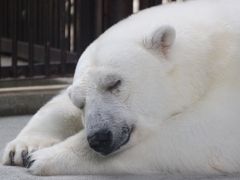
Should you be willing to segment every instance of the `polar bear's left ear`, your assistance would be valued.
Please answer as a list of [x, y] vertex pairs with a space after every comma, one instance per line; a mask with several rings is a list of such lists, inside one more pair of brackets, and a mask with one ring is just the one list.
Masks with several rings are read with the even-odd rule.
[[167, 53], [167, 52], [174, 42], [176, 35], [175, 29], [173, 27], [166, 25], [158, 28], [154, 31], [153, 32], [151, 35], [146, 37], [143, 42], [145, 47], [149, 49], [153, 49], [160, 50], [165, 56]]

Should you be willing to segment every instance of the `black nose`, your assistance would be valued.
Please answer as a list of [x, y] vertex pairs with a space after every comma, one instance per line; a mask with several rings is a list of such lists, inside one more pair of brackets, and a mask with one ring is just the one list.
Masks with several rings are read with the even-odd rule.
[[88, 142], [90, 147], [95, 150], [95, 151], [100, 153], [104, 155], [106, 155], [110, 153], [111, 152], [111, 148], [113, 136], [111, 131], [106, 129], [102, 129], [94, 133], [94, 134], [87, 137]]

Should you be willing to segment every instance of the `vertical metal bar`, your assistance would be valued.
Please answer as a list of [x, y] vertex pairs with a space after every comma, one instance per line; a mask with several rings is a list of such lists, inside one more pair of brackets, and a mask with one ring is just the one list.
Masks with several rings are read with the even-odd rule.
[[44, 44], [44, 40], [43, 42], [44, 38], [44, 33], [45, 25], [44, 20], [43, 16], [44, 18], [45, 9], [44, 9], [42, 0], [39, 0], [39, 4], [40, 12], [39, 17], [40, 15], [40, 32], [39, 36], [40, 34], [39, 41], [40, 44]]
[[35, 43], [39, 44], [40, 34], [40, 30], [41, 32], [40, 27], [40, 16], [39, 18], [40, 11], [40, 9], [39, 2], [40, 4], [39, 0], [35, 0], [36, 5], [37, 3], [36, 8], [37, 6], [36, 13], [37, 11], [36, 15], [37, 13], [36, 18], [36, 38], [34, 39], [36, 39]]
[[22, 41], [22, 31], [23, 33], [22, 28], [22, 1], [17, 1], [18, 5], [17, 11], [17, 15], [18, 27], [17, 36], [19, 41]]
[[78, 0], [74, 0], [74, 51], [77, 52], [78, 52], [79, 48], [80, 49], [79, 45], [80, 39], [80, 16], [81, 18], [80, 11], [80, 6], [81, 8], [80, 1]]
[[0, 80], [2, 77], [2, 29], [1, 27], [0, 34]]
[[66, 48], [65, 33], [65, 19], [66, 15], [65, 6], [65, 0], [58, 1], [60, 2], [59, 10], [60, 14], [60, 41], [61, 57], [61, 75], [64, 75], [65, 74], [66, 60], [66, 51], [65, 53]]
[[77, 20], [79, 17], [79, 11], [77, 11], [78, 6], [79, 2], [78, 4], [77, 0], [73, 0], [73, 4], [74, 8], [73, 13], [73, 38], [74, 36], [73, 40], [74, 39], [73, 45], [74, 47], [73, 49], [76, 53], [77, 51], [77, 41], [79, 37], [78, 32], [79, 25], [79, 21]]
[[90, 42], [93, 41], [96, 36], [96, 32], [95, 13], [96, 13], [95, 9], [96, 1], [86, 1], [76, 0], [78, 1], [74, 1], [77, 3], [75, 9], [76, 9], [75, 14], [76, 12], [76, 32], [75, 36], [76, 34], [75, 40], [76, 38], [75, 48], [77, 49], [75, 49], [78, 53], [82, 53], [83, 51]]
[[69, 0], [70, 4], [70, 10], [69, 14], [70, 12], [69, 16], [70, 14], [69, 19], [69, 34], [70, 32], [69, 37], [69, 46], [70, 44], [69, 49], [69, 51], [74, 51], [74, 0]]
[[9, 0], [10, 4], [9, 8], [11, 13], [11, 28], [12, 44], [12, 63], [11, 61], [12, 67], [11, 65], [12, 73], [13, 77], [17, 77], [17, 51], [18, 53], [17, 46], [17, 21], [16, 17], [17, 7], [17, 2], [14, 0]]
[[5, 0], [2, 0], [0, 8], [1, 13], [1, 17], [0, 18], [1, 18], [0, 22], [1, 20], [1, 25], [0, 30], [1, 28], [2, 34], [1, 35], [5, 34], [4, 33], [4, 27], [6, 26], [5, 23], [6, 16], [5, 15], [5, 7], [4, 9], [5, 5]]
[[16, 14], [17, 22], [18, 29], [17, 34], [18, 40], [21, 41], [22, 40], [21, 37], [21, 1], [16, 1], [17, 5], [17, 10]]
[[29, 71], [28, 76], [32, 77], [34, 72], [33, 66], [34, 60], [34, 56], [33, 39], [34, 34], [33, 25], [33, 20], [34, 22], [33, 17], [34, 19], [33, 15], [33, 11], [35, 10], [34, 6], [34, 2], [31, 0], [29, 0], [28, 3], [28, 25], [29, 33], [28, 38], [29, 36], [28, 41], [28, 69]]
[[6, 37], [10, 37], [11, 32], [10, 31], [10, 26], [11, 22], [9, 21], [11, 21], [10, 16], [11, 18], [11, 14], [9, 6], [9, 1], [6, 0], [5, 3], [6, 3], [5, 6], [6, 4], [5, 8], [6, 12], [5, 10], [6, 14], [6, 20], [5, 22], [6, 28], [5, 27]]
[[54, 11], [53, 13], [54, 0], [50, 0], [49, 2], [48, 13], [48, 19], [49, 23], [48, 26], [48, 40], [51, 45], [54, 45], [53, 39], [54, 35], [53, 29], [54, 23], [53, 25], [54, 21], [54, 15], [53, 17], [54, 13], [53, 15]]
[[42, 10], [43, 12], [42, 4], [42, 0], [39, 0], [38, 6], [39, 12], [38, 11], [39, 15], [38, 13], [39, 22], [38, 26], [39, 32], [39, 38], [38, 43], [41, 44], [42, 44], [43, 37], [42, 33], [43, 35], [43, 14]]
[[162, 0], [141, 0], [139, 1], [140, 5], [140, 7], [139, 5], [140, 9], [144, 9], [155, 5], [162, 4]]
[[42, 44], [40, 43], [41, 39], [41, 5], [40, 7], [41, 2], [40, 0], [36, 0], [34, 1], [36, 5], [36, 20], [35, 20], [36, 22], [35, 23], [36, 33], [35, 42], [33, 43]]
[[59, 5], [60, 1], [58, 0], [54, 0], [54, 13], [53, 15], [54, 19], [53, 34], [53, 40], [54, 44], [52, 44], [54, 47], [59, 48], [59, 11], [58, 13]]
[[149, 7], [149, 2], [146, 0], [139, 0], [139, 9], [141, 10], [146, 8]]
[[102, 33], [104, 29], [103, 25], [104, 7], [104, 0], [98, 0], [97, 2], [96, 0], [95, 9], [95, 32], [97, 38], [101, 33]]
[[132, 8], [133, 4], [132, 1], [126, 0], [113, 0], [115, 1], [109, 0], [105, 0], [106, 5], [105, 6], [106, 10], [104, 11], [107, 12], [105, 21], [106, 21], [105, 23], [107, 27], [104, 28], [107, 28], [114, 24], [120, 20], [126, 17], [131, 14], [132, 14], [133, 6]]
[[[2, 59], [1, 61], [2, 57], [1, 58], [2, 54], [2, 42], [3, 28], [4, 24], [1, 25], [3, 26], [0, 26], [0, 80], [2, 76], [2, 61], [1, 63]], [[1, 3], [3, 3], [1, 7], [0, 5], [0, 14], [1, 12], [0, 17], [1, 15], [0, 19], [1, 24], [2, 23], [4, 23], [4, 13], [3, 9], [4, 5], [4, 1]]]
[[18, 1], [19, 5], [18, 20], [19, 18], [18, 34], [19, 32], [18, 39], [18, 40], [25, 41], [26, 41], [26, 36], [27, 38], [26, 33], [27, 35], [26, 28], [27, 30], [26, 21], [27, 12], [26, 9], [26, 5], [25, 1], [21, 0], [22, 1]]
[[71, 0], [67, 0], [67, 5], [68, 3], [67, 10], [67, 50], [71, 51], [70, 50], [71, 36]]
[[3, 1], [4, 3], [3, 7], [2, 5], [3, 9], [5, 19], [4, 17], [3, 20], [3, 34], [6, 38], [7, 37], [8, 25], [8, 20], [7, 22], [8, 16], [8, 12], [7, 1], [5, 0]]
[[44, 42], [45, 46], [44, 53], [45, 57], [44, 55], [45, 72], [45, 75], [48, 76], [50, 75], [50, 69], [49, 71], [50, 67], [49, 54], [50, 43], [49, 42], [49, 31], [50, 21], [51, 23], [49, 15], [51, 11], [51, 0], [49, 1], [50, 0], [46, 0], [42, 2], [44, 2], [44, 10], [45, 8], [44, 18], [45, 24], [46, 24], [44, 32]]
[[17, 37], [20, 39], [24, 41], [27, 41], [28, 39], [28, 29], [27, 31], [28, 23], [28, 18], [27, 20], [28, 13], [27, 15], [28, 11], [28, 6], [27, 8], [28, 4], [26, 3], [29, 3], [25, 0], [22, 0], [18, 2], [21, 3], [21, 11], [19, 17], [20, 15], [21, 21], [22, 26], [20, 28], [19, 26], [19, 31], [21, 31], [20, 34], [21, 32], [21, 37]]
[[33, 23], [32, 21], [33, 25], [33, 38], [32, 36], [33, 40], [33, 44], [37, 44], [37, 35], [38, 23], [37, 18], [38, 14], [37, 13], [38, 5], [36, 1], [37, 0], [35, 0], [32, 2], [33, 6], [32, 14], [33, 18], [32, 16]]
[[60, 42], [60, 38], [61, 34], [60, 36], [61, 26], [60, 28], [61, 24], [60, 26], [61, 21], [61, 17], [62, 13], [60, 10], [61, 9], [60, 4], [61, 6], [61, 0], [57, 0], [56, 5], [57, 3], [56, 10], [56, 15], [57, 13], [56, 20], [56, 32], [55, 32], [56, 34], [57, 48], [61, 48]]
[[70, 0], [71, 5], [70, 14], [70, 23], [69, 21], [70, 25], [70, 51], [74, 51], [74, 38], [75, 40], [74, 33], [75, 22], [74, 18], [75, 14], [74, 16], [74, 5], [75, 7], [74, 2], [74, 0]]

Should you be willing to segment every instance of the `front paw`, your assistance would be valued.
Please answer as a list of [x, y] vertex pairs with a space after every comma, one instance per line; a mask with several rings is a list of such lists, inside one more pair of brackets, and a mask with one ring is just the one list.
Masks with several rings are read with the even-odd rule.
[[51, 146], [59, 142], [59, 140], [47, 137], [39, 136], [34, 136], [28, 135], [30, 136], [22, 136], [15, 139], [7, 144], [4, 151], [2, 161], [3, 165], [9, 165], [26, 166], [26, 159], [28, 154], [34, 151], [47, 147]]
[[49, 175], [56, 175], [65, 174], [65, 172], [68, 167], [66, 167], [69, 161], [71, 161], [72, 160], [68, 158], [68, 152], [65, 150], [59, 149], [54, 147], [50, 147], [48, 148], [42, 149], [34, 152], [28, 155], [28, 156], [25, 163], [27, 168], [28, 168], [28, 172], [29, 172], [34, 175], [48, 176]]
[[51, 152], [51, 148], [49, 151], [49, 148], [44, 148], [46, 149], [39, 150], [32, 153], [27, 156], [24, 161], [25, 167], [28, 168], [28, 172], [29, 172], [34, 175], [46, 175], [50, 174], [51, 167], [50, 162], [52, 162], [54, 158], [54, 152]]

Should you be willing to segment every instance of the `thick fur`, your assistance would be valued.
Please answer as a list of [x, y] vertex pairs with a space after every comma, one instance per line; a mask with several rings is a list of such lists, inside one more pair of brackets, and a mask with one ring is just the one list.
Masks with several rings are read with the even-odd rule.
[[[73, 83], [67, 90], [52, 100], [41, 109], [15, 139], [7, 145], [3, 158], [3, 164], [12, 164], [19, 165], [23, 164], [21, 155], [24, 150], [30, 152], [34, 149], [41, 149], [34, 152], [30, 155], [32, 163], [29, 169], [30, 173], [38, 175], [81, 174], [152, 173], [177, 173], [222, 174], [240, 172], [240, 70], [240, 21], [239, 17], [240, 5], [239, 0], [196, 0], [183, 3], [153, 7], [131, 16], [112, 27], [90, 45], [82, 55], [77, 66]], [[102, 124], [112, 129], [117, 142], [121, 142], [119, 129], [124, 125], [133, 127], [129, 142], [107, 156], [100, 155], [89, 147], [86, 136]], [[118, 88], [109, 92], [106, 87], [119, 78], [122, 82]]]

